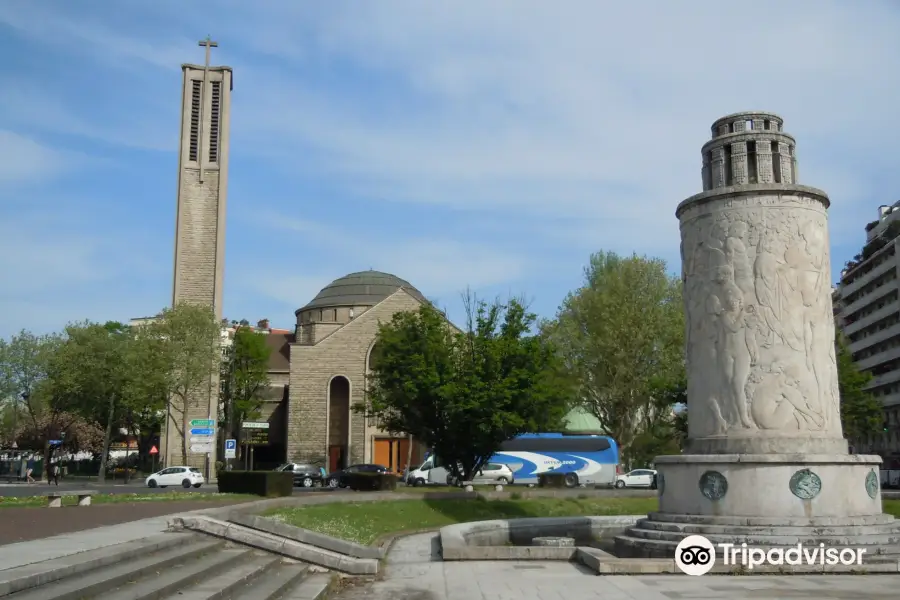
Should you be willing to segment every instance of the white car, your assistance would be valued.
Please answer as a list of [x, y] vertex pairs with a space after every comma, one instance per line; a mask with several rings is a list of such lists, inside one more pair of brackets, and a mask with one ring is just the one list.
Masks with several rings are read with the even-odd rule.
[[617, 475], [615, 483], [615, 487], [619, 489], [627, 487], [651, 487], [657, 474], [657, 470], [645, 469], [636, 469], [625, 474]]
[[180, 485], [184, 488], [199, 488], [206, 481], [198, 468], [194, 468], [182, 466], [173, 466], [161, 470], [147, 477], [145, 481], [147, 487], [154, 488], [158, 487], [163, 488], [170, 486], [176, 486]]

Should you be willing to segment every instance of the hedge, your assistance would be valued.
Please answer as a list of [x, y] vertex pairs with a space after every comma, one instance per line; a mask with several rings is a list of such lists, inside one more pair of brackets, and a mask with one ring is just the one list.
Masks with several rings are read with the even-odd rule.
[[538, 487], [557, 488], [562, 488], [566, 487], [566, 473], [545, 473], [538, 476]]
[[261, 471], [221, 471], [217, 475], [219, 493], [252, 494], [269, 497], [288, 496], [293, 495], [293, 472]]
[[356, 491], [387, 491], [396, 489], [398, 481], [398, 477], [390, 474], [366, 473], [347, 473], [343, 477], [346, 487]]

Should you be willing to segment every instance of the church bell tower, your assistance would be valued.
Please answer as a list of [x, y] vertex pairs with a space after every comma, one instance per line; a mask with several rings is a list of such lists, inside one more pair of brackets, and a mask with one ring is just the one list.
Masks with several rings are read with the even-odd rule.
[[[211, 50], [219, 45], [208, 38], [198, 43], [205, 49], [204, 65], [183, 64], [182, 112], [180, 134], [172, 306], [182, 302], [211, 306], [218, 318], [222, 319], [227, 184], [229, 149], [229, 130], [232, 83], [232, 68], [225, 66], [210, 66]], [[182, 435], [189, 438], [188, 466], [204, 468], [207, 476], [211, 476], [216, 458], [217, 438], [183, 430]], [[211, 379], [208, 395], [205, 391], [189, 401], [187, 406], [189, 420], [216, 420], [218, 405], [218, 376]], [[180, 415], [170, 414], [165, 429], [163, 446], [167, 465], [181, 463], [181, 438], [175, 425], [181, 425]], [[217, 429], [215, 423], [212, 427], [213, 434]]]
[[173, 304], [183, 301], [213, 306], [217, 317], [222, 318], [222, 296], [224, 270], [225, 224], [229, 149], [229, 131], [232, 70], [229, 66], [209, 66], [211, 48], [217, 47], [217, 43], [208, 39], [198, 43], [206, 48], [206, 60], [203, 66], [183, 64], [182, 110], [178, 178], [173, 295]]

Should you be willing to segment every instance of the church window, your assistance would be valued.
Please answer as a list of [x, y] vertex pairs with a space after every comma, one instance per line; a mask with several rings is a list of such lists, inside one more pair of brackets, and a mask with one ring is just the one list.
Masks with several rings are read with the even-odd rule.
[[199, 139], [200, 113], [201, 107], [201, 91], [202, 81], [198, 80], [192, 80], [192, 87], [190, 129], [189, 161], [198, 161]]
[[211, 91], [210, 116], [209, 157], [209, 161], [213, 163], [218, 162], [219, 137], [221, 99], [221, 82], [213, 81]]

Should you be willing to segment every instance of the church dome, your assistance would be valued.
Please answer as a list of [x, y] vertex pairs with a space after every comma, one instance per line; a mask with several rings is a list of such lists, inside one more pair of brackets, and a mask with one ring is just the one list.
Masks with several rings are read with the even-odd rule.
[[321, 290], [310, 303], [295, 312], [299, 313], [308, 309], [346, 306], [372, 306], [388, 297], [402, 287], [410, 294], [423, 302], [427, 301], [419, 290], [406, 281], [394, 275], [377, 271], [370, 270], [348, 274], [335, 280]]

